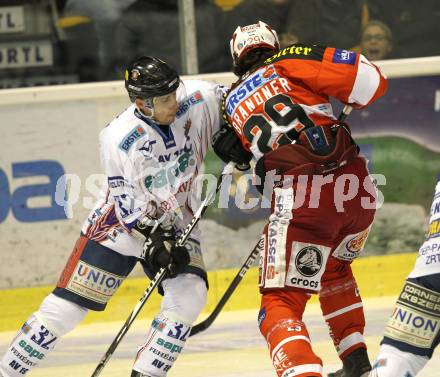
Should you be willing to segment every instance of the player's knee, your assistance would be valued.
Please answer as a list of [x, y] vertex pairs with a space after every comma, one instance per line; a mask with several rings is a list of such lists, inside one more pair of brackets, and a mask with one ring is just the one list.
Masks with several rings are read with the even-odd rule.
[[77, 326], [83, 319], [89, 310], [65, 299], [59, 297], [53, 294], [49, 294], [43, 301], [36, 315], [48, 328], [59, 336], [61, 336], [69, 332]]
[[179, 275], [175, 278], [166, 280], [162, 283], [164, 290], [164, 298], [162, 302], [161, 311], [169, 317], [186, 324], [191, 325], [197, 318], [206, 303], [207, 297], [207, 289], [205, 281], [197, 275], [187, 273]]

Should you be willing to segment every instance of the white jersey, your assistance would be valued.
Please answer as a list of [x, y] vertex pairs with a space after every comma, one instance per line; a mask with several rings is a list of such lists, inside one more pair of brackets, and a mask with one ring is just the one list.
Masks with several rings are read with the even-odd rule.
[[417, 258], [415, 266], [408, 277], [411, 278], [440, 273], [440, 176], [435, 189], [434, 199], [431, 208], [429, 226], [425, 241], [419, 249], [419, 254]]
[[[100, 134], [100, 144], [101, 162], [107, 178], [101, 197], [82, 227], [82, 232], [88, 238], [124, 255], [139, 257], [142, 251], [142, 241], [131, 235], [131, 230], [138, 220], [146, 215], [156, 219], [160, 218], [170, 221], [175, 220], [174, 225], [182, 231], [192, 218], [195, 204], [193, 185], [195, 178], [199, 172], [213, 135], [219, 128], [222, 121], [220, 104], [223, 97], [225, 88], [216, 84], [197, 80], [189, 80], [182, 83], [177, 92], [177, 100], [180, 105], [173, 123], [168, 127], [159, 126], [145, 116], [133, 105], [113, 120]], [[190, 235], [197, 240], [199, 236], [196, 230]]]

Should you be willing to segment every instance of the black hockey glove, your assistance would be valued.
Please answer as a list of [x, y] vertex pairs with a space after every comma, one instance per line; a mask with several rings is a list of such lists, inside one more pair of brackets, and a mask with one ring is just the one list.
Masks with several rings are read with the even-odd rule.
[[159, 269], [168, 267], [169, 275], [170, 277], [174, 277], [183, 271], [190, 261], [190, 257], [187, 249], [183, 246], [175, 246], [176, 238], [173, 230], [165, 230], [159, 227], [155, 231], [148, 236], [143, 245], [143, 252], [144, 258], [153, 271], [158, 271]]
[[247, 170], [250, 168], [249, 163], [252, 157], [252, 153], [244, 149], [244, 148], [241, 142], [233, 129], [225, 124], [214, 135], [212, 139], [212, 146], [214, 151], [220, 159], [227, 163], [231, 161], [237, 164], [237, 169], [242, 170]]

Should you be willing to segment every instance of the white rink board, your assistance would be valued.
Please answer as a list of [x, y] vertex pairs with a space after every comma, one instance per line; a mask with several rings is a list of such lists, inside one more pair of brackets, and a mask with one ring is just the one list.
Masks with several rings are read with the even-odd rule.
[[[67, 85], [63, 86], [0, 90], [0, 124], [2, 139], [0, 151], [0, 199], [3, 209], [0, 208], [0, 257], [5, 263], [0, 263], [0, 289], [6, 288], [52, 284], [56, 281], [59, 273], [79, 234], [80, 227], [90, 209], [83, 207], [83, 199], [87, 198], [89, 206], [93, 203], [93, 196], [85, 188], [85, 180], [92, 174], [101, 174], [98, 151], [98, 135], [101, 129], [114, 117], [128, 106], [129, 102], [121, 81], [104, 83]], [[24, 195], [31, 185], [34, 193], [39, 191], [36, 185], [48, 185], [49, 177], [44, 175], [45, 166], [42, 162], [47, 161], [53, 165], [53, 161], [61, 165], [65, 173], [77, 174], [82, 183], [82, 191], [77, 203], [73, 208], [73, 217], [69, 220], [57, 220], [29, 222], [32, 215], [28, 214], [26, 222], [15, 212], [22, 212], [19, 197]], [[418, 72], [425, 75], [440, 73], [440, 57], [379, 62], [389, 77], [414, 75]], [[47, 195], [27, 200], [28, 213], [33, 213], [33, 207], [50, 206], [50, 197]], [[234, 80], [234, 76], [229, 73], [196, 76], [228, 85]], [[36, 163], [43, 171], [43, 176], [25, 170], [20, 172], [24, 163]], [[96, 181], [90, 186], [97, 191]], [[210, 234], [206, 234], [204, 238], [210, 238]]]

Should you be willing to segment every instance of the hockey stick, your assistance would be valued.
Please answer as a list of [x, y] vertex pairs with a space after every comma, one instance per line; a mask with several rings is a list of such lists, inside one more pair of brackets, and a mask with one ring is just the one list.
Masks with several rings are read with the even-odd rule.
[[[159, 271], [150, 283], [148, 287], [145, 291], [122, 327], [109, 347], [92, 374], [91, 377], [95, 377], [99, 376], [105, 366], [138, 315], [146, 302], [156, 287], [161, 283], [165, 276], [167, 271], [166, 267], [159, 270]], [[197, 224], [208, 207], [211, 201], [220, 189], [225, 176], [231, 174], [234, 168], [234, 163], [230, 163], [225, 166], [217, 183], [215, 193], [207, 196], [197, 211], [190, 223], [186, 227], [176, 243], [177, 246], [183, 246], [192, 231]]]
[[243, 264], [233, 280], [214, 309], [210, 315], [206, 319], [192, 327], [189, 337], [193, 336], [206, 329], [212, 324], [219, 314], [235, 290], [238, 285], [241, 281], [246, 273], [250, 268], [255, 260], [258, 256], [263, 243], [263, 239], [262, 237]]
[[345, 105], [338, 118], [338, 121], [344, 121], [346, 118], [351, 112], [353, 110], [352, 106], [349, 105]]
[[[205, 330], [212, 324], [219, 314], [235, 290], [236, 288], [252, 265], [256, 258], [257, 258], [262, 246], [263, 238], [259, 241], [245, 261], [227, 289], [218, 303], [210, 315], [206, 319], [199, 323], [193, 326], [190, 332], [190, 337], [195, 335]], [[338, 121], [344, 121], [353, 109], [350, 105], [345, 105], [338, 118]]]

